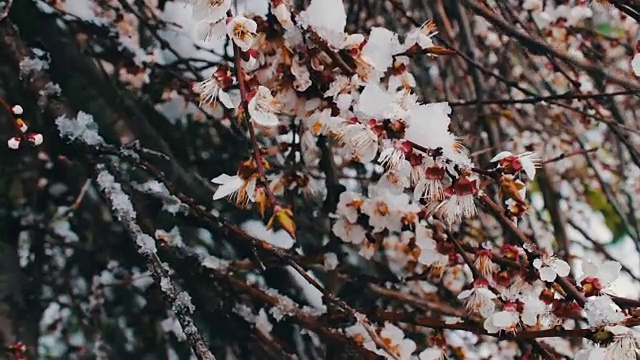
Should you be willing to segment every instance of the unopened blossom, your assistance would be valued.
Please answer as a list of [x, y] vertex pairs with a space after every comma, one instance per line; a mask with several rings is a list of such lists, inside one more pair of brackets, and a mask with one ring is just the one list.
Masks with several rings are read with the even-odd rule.
[[231, 5], [232, 0], [186, 0], [186, 2], [192, 5], [192, 15], [194, 20], [198, 21], [202, 20], [206, 20], [210, 22], [216, 22], [224, 18]]
[[248, 51], [251, 47], [256, 37], [257, 25], [255, 21], [242, 16], [236, 16], [227, 23], [227, 34], [242, 51]]
[[537, 258], [533, 261], [533, 266], [538, 270], [540, 275], [540, 279], [547, 282], [554, 282], [557, 276], [565, 277], [569, 275], [571, 269], [568, 263], [556, 257], [550, 256], [552, 257], [544, 257], [543, 259]]
[[37, 146], [41, 144], [42, 144], [43, 140], [44, 139], [42, 134], [38, 133], [30, 133], [28, 134], [27, 135], [27, 141], [29, 141], [30, 142], [32, 146]]
[[531, 152], [527, 152], [517, 155], [515, 155], [507, 150], [499, 153], [490, 160], [492, 162], [498, 162], [499, 167], [507, 174], [515, 174], [523, 170], [529, 179], [533, 180], [536, 174], [536, 167], [539, 167], [540, 161], [535, 157], [535, 153]]
[[478, 313], [484, 318], [486, 318], [493, 314], [495, 309], [495, 304], [494, 300], [497, 296], [492, 291], [488, 289], [489, 284], [487, 280], [483, 279], [477, 279], [473, 284], [473, 288], [464, 290], [458, 294], [458, 299], [463, 300], [467, 311], [473, 314]]
[[250, 98], [248, 106], [249, 113], [251, 120], [260, 125], [270, 127], [279, 125], [279, 120], [276, 114], [280, 111], [281, 107], [280, 101], [273, 97], [270, 90], [267, 87], [259, 86], [258, 90], [249, 96]]
[[589, 296], [594, 295], [604, 288], [608, 287], [611, 284], [619, 277], [621, 268], [622, 268], [621, 264], [615, 261], [605, 261], [601, 263], [597, 263], [590, 261], [582, 261], [582, 269], [583, 273], [579, 280], [581, 283], [586, 295]]

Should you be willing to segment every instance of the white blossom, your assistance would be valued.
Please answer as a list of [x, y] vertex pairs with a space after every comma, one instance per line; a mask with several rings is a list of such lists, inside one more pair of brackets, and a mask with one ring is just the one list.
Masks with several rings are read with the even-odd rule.
[[579, 280], [591, 277], [598, 278], [602, 287], [606, 287], [613, 283], [620, 275], [620, 271], [622, 267], [621, 264], [615, 261], [605, 261], [601, 263], [596, 263], [590, 260], [588, 261], [582, 261], [582, 269], [583, 273]]
[[206, 20], [210, 22], [216, 22], [226, 17], [226, 13], [229, 9], [231, 5], [232, 0], [183, 0], [192, 5], [192, 15], [194, 20], [198, 21], [202, 20]]
[[565, 277], [569, 275], [571, 269], [570, 268], [569, 264], [562, 260], [555, 257], [546, 257], [542, 259], [538, 258], [533, 261], [533, 266], [539, 270], [540, 275], [540, 279], [547, 282], [554, 282], [557, 276]]
[[250, 19], [246, 18], [242, 16], [235, 16], [227, 25], [227, 34], [242, 51], [246, 51], [250, 49], [253, 43], [256, 36], [257, 26], [256, 22]]
[[260, 85], [257, 91], [250, 100], [248, 105], [249, 115], [251, 116], [251, 120], [260, 125], [269, 127], [278, 125], [279, 121], [276, 115], [280, 110], [282, 104], [275, 98], [274, 98], [269, 89]]

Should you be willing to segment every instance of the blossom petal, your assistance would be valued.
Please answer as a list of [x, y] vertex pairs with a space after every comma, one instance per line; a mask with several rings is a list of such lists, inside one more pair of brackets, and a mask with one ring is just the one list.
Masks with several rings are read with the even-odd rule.
[[535, 268], [540, 270], [543, 264], [541, 259], [537, 258], [535, 260], [534, 258], [533, 265]]
[[504, 329], [514, 325], [518, 320], [518, 315], [510, 311], [500, 311], [492, 317], [494, 325], [502, 329]]
[[484, 323], [484, 327], [487, 332], [491, 334], [497, 333], [502, 329], [493, 324], [493, 317], [489, 317], [487, 318], [486, 318]]
[[231, 194], [239, 189], [245, 182], [237, 176], [230, 176], [226, 174], [223, 174], [213, 179], [212, 178], [212, 182], [220, 185], [213, 196], [213, 200], [218, 200], [223, 198]]
[[508, 151], [502, 151], [494, 156], [490, 161], [491, 162], [496, 162], [514, 154]]
[[622, 267], [621, 264], [615, 261], [606, 261], [599, 270], [598, 275], [600, 279], [603, 283], [607, 285], [612, 283], [619, 277], [620, 273]]
[[558, 276], [564, 277], [568, 276], [571, 270], [569, 264], [563, 260], [558, 259], [554, 259], [550, 264], [551, 268], [555, 271]]
[[463, 290], [463, 291], [459, 293], [458, 298], [462, 300], [467, 298], [471, 295], [473, 290]]
[[539, 270], [540, 278], [542, 280], [548, 282], [553, 282], [556, 278], [557, 274], [551, 267], [545, 266]]
[[221, 103], [228, 109], [233, 109], [236, 107], [235, 106], [229, 94], [223, 90], [219, 90], [218, 94], [218, 98]]
[[520, 161], [523, 167], [523, 169], [525, 173], [529, 179], [533, 180], [536, 174], [536, 170], [535, 165], [531, 157], [530, 156], [520, 157]]
[[583, 261], [581, 266], [583, 273], [582, 277], [584, 278], [589, 277], [598, 277], [598, 270], [599, 272], [598, 266], [597, 266], [590, 261]]

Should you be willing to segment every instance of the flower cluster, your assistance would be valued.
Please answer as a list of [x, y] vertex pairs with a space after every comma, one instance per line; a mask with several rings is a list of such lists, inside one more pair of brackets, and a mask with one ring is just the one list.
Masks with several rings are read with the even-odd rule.
[[[204, 316], [225, 316], [231, 330], [261, 344], [268, 354], [299, 352], [307, 357], [334, 356], [330, 348], [344, 346], [354, 358], [377, 356], [400, 360], [514, 358], [634, 359], [639, 349], [633, 327], [639, 324], [639, 302], [622, 296], [637, 296], [640, 174], [635, 92], [640, 71], [640, 45], [632, 6], [605, 6], [605, 1], [465, 1], [417, 7], [411, 2], [390, 0], [375, 4], [346, 0], [310, 0], [300, 10], [289, 0], [232, 1], [224, 0], [139, 1], [88, 1], [37, 2], [39, 11], [56, 12], [79, 40], [90, 42], [83, 30], [109, 28], [109, 37], [84, 49], [97, 54], [91, 62], [128, 90], [113, 93], [100, 87], [113, 111], [98, 115], [61, 113], [54, 122], [62, 139], [86, 146], [88, 162], [108, 162], [97, 183], [119, 196], [107, 196], [117, 220], [140, 221], [156, 238], [132, 231], [137, 245], [164, 270], [159, 290], [173, 290], [169, 278], [179, 275], [194, 292], [193, 299], [184, 291], [159, 321], [165, 337], [194, 344], [195, 325], [185, 326], [180, 312], [193, 314], [194, 303], [210, 300], [214, 307], [202, 309]], [[69, 249], [30, 254], [40, 238], [19, 240], [22, 264], [56, 255], [55, 271], [65, 271], [66, 254], [82, 251], [73, 219], [64, 217], [48, 224]], [[17, 134], [6, 143], [12, 149], [43, 143], [43, 135], [29, 131], [18, 105], [11, 111]], [[110, 147], [115, 133], [124, 144], [132, 134], [168, 154], [170, 159], [139, 147]], [[18, 64], [25, 79], [57, 64], [27, 58]], [[131, 277], [140, 270], [128, 259], [107, 266]], [[246, 354], [231, 344], [211, 342], [236, 358]], [[67, 188], [43, 185], [59, 201], [68, 198]], [[40, 91], [42, 98], [65, 95], [48, 86]], [[38, 223], [45, 213], [20, 224], [43, 230]], [[151, 198], [138, 212], [133, 211], [138, 196]], [[141, 101], [126, 101], [120, 110], [119, 97], [131, 94]], [[118, 290], [105, 290], [105, 302], [120, 296]], [[120, 234], [111, 221], [95, 226]], [[123, 128], [97, 133], [113, 121]], [[110, 49], [126, 58], [113, 62]], [[170, 358], [175, 341], [165, 341]], [[121, 216], [123, 197], [129, 216]], [[59, 241], [46, 233], [48, 243]]]

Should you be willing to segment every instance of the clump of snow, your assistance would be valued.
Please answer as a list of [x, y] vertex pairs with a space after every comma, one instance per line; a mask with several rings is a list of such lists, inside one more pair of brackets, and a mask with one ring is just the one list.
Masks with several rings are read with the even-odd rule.
[[118, 220], [136, 220], [136, 214], [128, 195], [123, 191], [121, 185], [115, 181], [115, 179], [108, 171], [101, 171], [97, 177], [97, 182], [100, 188], [107, 193], [112, 203], [112, 209]]
[[161, 290], [166, 293], [169, 293], [173, 291], [173, 286], [171, 283], [170, 279], [167, 277], [162, 277], [160, 283]]
[[275, 231], [266, 228], [266, 227], [261, 221], [257, 220], [251, 220], [243, 223], [242, 227], [245, 232], [254, 237], [269, 243], [277, 247], [289, 249], [294, 245], [295, 241], [286, 231], [282, 229]]
[[58, 117], [55, 121], [61, 136], [73, 141], [77, 139], [89, 145], [102, 145], [106, 143], [97, 131], [97, 125], [91, 115], [80, 111], [75, 119], [70, 119], [65, 116]]
[[161, 327], [165, 333], [173, 333], [180, 342], [186, 340], [186, 336], [182, 329], [182, 328], [178, 320], [174, 317], [169, 317], [161, 322]]
[[379, 27], [374, 27], [371, 31], [370, 36], [366, 44], [362, 50], [362, 55], [377, 71], [384, 72], [393, 64], [393, 55], [398, 52], [400, 45], [397, 34], [385, 28]]
[[137, 190], [146, 194], [152, 195], [162, 200], [163, 205], [162, 210], [174, 215], [180, 212], [188, 212], [187, 205], [183, 204], [176, 196], [171, 194], [164, 184], [156, 180], [151, 180], [141, 184], [134, 183], [133, 187]]
[[266, 311], [261, 308], [257, 315], [254, 314], [252, 309], [248, 306], [244, 304], [239, 303], [235, 305], [233, 310], [234, 312], [244, 318], [247, 322], [255, 324], [256, 328], [257, 329], [266, 336], [270, 336], [270, 333], [273, 327], [269, 320]]
[[38, 104], [42, 106], [47, 103], [46, 102], [49, 96], [58, 96], [60, 95], [62, 90], [61, 89], [59, 85], [52, 82], [48, 82], [39, 92], [39, 95]]
[[217, 270], [225, 271], [228, 267], [230, 262], [224, 259], [221, 259], [215, 256], [209, 255], [211, 256], [208, 256], [202, 261], [202, 265], [209, 268]]
[[370, 83], [365, 86], [360, 95], [356, 110], [359, 115], [364, 118], [381, 119], [392, 117], [395, 112], [393, 105], [393, 96], [382, 88], [379, 84]]
[[[302, 291], [303, 296], [305, 297], [309, 304], [316, 308], [320, 308], [324, 306], [322, 299], [323, 295], [317, 288], [312, 285], [300, 274], [296, 270], [290, 266], [286, 268]], [[308, 274], [312, 277], [315, 277], [310, 273]]]
[[45, 52], [39, 49], [32, 49], [35, 56], [34, 58], [24, 58], [19, 64], [20, 72], [21, 76], [28, 75], [32, 74], [34, 72], [49, 69], [49, 64], [48, 60], [42, 59], [46, 56]]
[[[176, 296], [176, 298], [173, 307], [177, 310], [181, 309], [184, 313], [192, 314], [195, 310], [195, 307], [192, 302], [190, 296], [187, 292], [183, 291]], [[176, 311], [179, 312], [181, 311]]]
[[154, 239], [150, 236], [146, 234], [142, 233], [137, 236], [135, 240], [138, 248], [139, 253], [146, 255], [154, 253], [157, 251], [156, 245]]
[[339, 48], [344, 39], [344, 31], [346, 24], [347, 17], [342, 0], [312, 0], [308, 8], [300, 13], [298, 19], [303, 28], [311, 27], [314, 30], [333, 47]]
[[162, 241], [170, 246], [185, 247], [178, 227], [174, 226], [170, 232], [165, 231], [160, 229], [155, 231], [155, 238]]
[[594, 327], [609, 324], [617, 324], [626, 318], [619, 307], [614, 303], [610, 297], [606, 295], [601, 295], [603, 296], [589, 297], [584, 307], [585, 312], [590, 326]]

